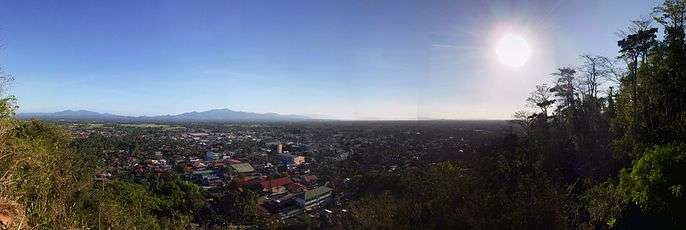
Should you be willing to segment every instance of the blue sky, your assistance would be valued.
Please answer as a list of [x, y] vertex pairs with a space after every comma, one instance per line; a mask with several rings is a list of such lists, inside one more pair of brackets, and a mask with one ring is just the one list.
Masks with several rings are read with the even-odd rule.
[[[469, 119], [478, 118], [507, 118], [515, 111], [523, 108], [526, 95], [536, 84], [550, 79], [549, 75], [556, 67], [575, 64], [579, 54], [589, 53], [616, 57], [616, 31], [628, 25], [629, 20], [648, 15], [657, 1], [634, 0], [540, 1], [169, 1], [2, 1], [0, 9], [0, 65], [17, 78], [11, 91], [19, 98], [20, 112], [50, 112], [68, 109], [82, 109], [129, 115], [171, 114], [220, 108], [258, 112], [271, 112], [351, 119], [379, 118], [384, 119], [410, 119], [420, 117]], [[521, 34], [530, 44], [533, 54], [524, 67], [515, 69], [499, 64], [493, 57], [493, 43], [505, 32]]]

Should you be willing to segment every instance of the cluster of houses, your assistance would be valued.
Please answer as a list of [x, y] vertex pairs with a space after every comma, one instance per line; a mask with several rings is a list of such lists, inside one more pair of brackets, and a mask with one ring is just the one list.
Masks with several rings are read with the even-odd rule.
[[282, 219], [289, 218], [308, 211], [318, 210], [333, 201], [332, 196], [332, 189], [322, 184], [316, 175], [298, 173], [297, 167], [302, 166], [306, 163], [304, 156], [295, 155], [278, 151], [272, 157], [273, 161], [265, 164], [274, 165], [274, 170], [278, 165], [297, 175], [290, 175], [280, 174], [275, 170], [270, 172], [262, 165], [258, 170], [249, 162], [233, 158], [231, 153], [220, 153], [208, 151], [203, 159], [191, 158], [175, 163], [185, 171], [184, 177], [207, 189], [220, 187], [232, 181], [237, 181], [241, 188], [252, 190], [263, 196], [257, 206], [266, 213]]

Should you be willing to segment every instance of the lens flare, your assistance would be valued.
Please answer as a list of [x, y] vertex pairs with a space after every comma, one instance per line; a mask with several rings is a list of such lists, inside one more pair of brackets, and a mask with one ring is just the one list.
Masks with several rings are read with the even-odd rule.
[[529, 45], [525, 38], [519, 35], [513, 34], [506, 34], [498, 41], [495, 47], [495, 52], [497, 56], [498, 61], [507, 66], [511, 67], [516, 68], [524, 66], [531, 55], [531, 50]]

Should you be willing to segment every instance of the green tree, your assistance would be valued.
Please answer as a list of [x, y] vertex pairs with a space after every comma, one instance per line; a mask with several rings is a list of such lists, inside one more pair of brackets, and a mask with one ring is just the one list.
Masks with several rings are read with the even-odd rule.
[[683, 221], [686, 216], [686, 200], [684, 197], [684, 188], [686, 181], [686, 145], [672, 145], [656, 146], [645, 152], [642, 157], [636, 160], [631, 168], [626, 170], [622, 170], [620, 178], [619, 189], [624, 201], [629, 204], [638, 206], [642, 210], [644, 214], [651, 216], [661, 216], [669, 221], [676, 226], [686, 227], [686, 222]]

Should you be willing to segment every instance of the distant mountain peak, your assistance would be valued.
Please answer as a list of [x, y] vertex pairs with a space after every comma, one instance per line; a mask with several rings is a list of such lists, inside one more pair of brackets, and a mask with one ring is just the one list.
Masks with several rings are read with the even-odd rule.
[[226, 121], [282, 121], [305, 120], [311, 119], [310, 117], [299, 115], [283, 115], [275, 113], [259, 113], [236, 111], [226, 108], [214, 109], [200, 112], [195, 111], [173, 115], [143, 116], [126, 116], [102, 113], [86, 110], [65, 110], [52, 113], [21, 113], [16, 116], [22, 119], [28, 119], [63, 120], [116, 120], [139, 121], [215, 121], [219, 122]]

